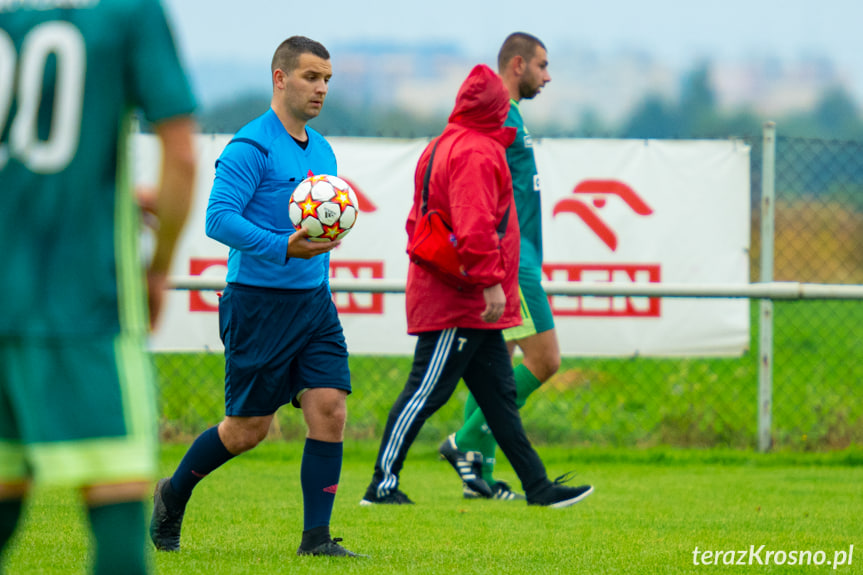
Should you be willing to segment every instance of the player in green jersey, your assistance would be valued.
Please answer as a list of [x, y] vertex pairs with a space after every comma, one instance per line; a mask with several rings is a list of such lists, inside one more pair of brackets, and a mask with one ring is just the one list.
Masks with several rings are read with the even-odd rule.
[[[530, 135], [524, 124], [519, 107], [520, 100], [534, 98], [549, 80], [547, 48], [537, 37], [517, 31], [506, 38], [498, 54], [498, 71], [510, 93], [511, 105], [505, 125], [517, 128], [517, 137], [505, 154], [512, 176], [516, 206], [521, 235], [519, 273], [522, 319], [522, 325], [503, 331], [511, 354], [517, 345], [524, 354], [523, 362], [515, 368], [518, 407], [524, 406], [528, 396], [552, 376], [560, 367], [560, 351], [548, 298], [542, 287], [542, 229], [539, 179]], [[523, 495], [513, 492], [507, 483], [495, 480], [493, 475], [497, 445], [474, 398], [469, 395], [465, 409], [465, 423], [459, 431], [449, 436], [441, 446], [440, 453], [458, 469], [464, 470], [470, 481], [464, 482], [464, 497], [469, 498], [487, 497], [469, 485], [475, 481], [474, 476], [478, 474], [488, 486], [492, 498], [504, 500], [524, 499]]]
[[[145, 508], [156, 467], [157, 436], [153, 374], [145, 349], [147, 332], [159, 315], [167, 274], [191, 199], [195, 165], [192, 114], [195, 104], [159, 0], [19, 0], [0, 3], [0, 245], [4, 294], [0, 301], [0, 553], [7, 547], [22, 515], [22, 507], [33, 483], [80, 488], [93, 536], [93, 573], [139, 575], [148, 572]], [[163, 142], [162, 170], [156, 207], [160, 223], [145, 283], [137, 250], [139, 214], [132, 192], [125, 145], [133, 109], [140, 110]]]

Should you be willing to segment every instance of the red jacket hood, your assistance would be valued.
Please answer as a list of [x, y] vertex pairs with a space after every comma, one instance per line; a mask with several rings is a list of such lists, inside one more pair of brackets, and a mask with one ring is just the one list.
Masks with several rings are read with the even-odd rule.
[[487, 66], [481, 64], [474, 67], [460, 87], [454, 108], [449, 118], [449, 122], [455, 124], [484, 133], [500, 141], [503, 146], [507, 147], [513, 142], [515, 135], [515, 130], [511, 128], [503, 128], [510, 106], [509, 94], [500, 77]]
[[[510, 106], [508, 93], [499, 77], [486, 66], [476, 66], [462, 85], [449, 123], [440, 136], [431, 142], [421, 154], [414, 176], [414, 203], [406, 223], [407, 236], [413, 239], [417, 221], [422, 217], [422, 190], [433, 147], [435, 155], [428, 186], [428, 209], [443, 212], [450, 223], [457, 240], [457, 251], [473, 287], [458, 291], [414, 263], [409, 264], [406, 292], [406, 312], [408, 331], [413, 334], [456, 327], [474, 329], [503, 329], [521, 324], [518, 277], [520, 235], [513, 196], [512, 179], [506, 160], [506, 148], [514, 139], [516, 128], [502, 126]], [[491, 323], [482, 322], [481, 315], [486, 306], [482, 289], [501, 284], [507, 300], [504, 313], [498, 321]], [[505, 232], [501, 235], [498, 229], [508, 211], [509, 215]]]

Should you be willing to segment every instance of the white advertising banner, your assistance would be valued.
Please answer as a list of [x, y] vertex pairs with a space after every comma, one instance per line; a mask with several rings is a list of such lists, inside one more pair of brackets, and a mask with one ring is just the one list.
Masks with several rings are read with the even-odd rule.
[[[740, 141], [691, 141], [554, 139], [534, 142], [542, 189], [545, 274], [547, 280], [575, 282], [654, 282], [740, 285], [749, 283], [749, 147]], [[741, 354], [749, 344], [749, 307], [746, 299], [556, 296], [550, 297], [562, 353], [566, 356], [717, 356]], [[414, 167], [427, 139], [329, 138], [339, 162], [339, 175], [350, 182], [359, 195], [360, 213], [355, 229], [331, 255], [332, 277], [405, 279], [407, 267], [405, 220], [412, 201]], [[336, 293], [335, 297], [351, 354], [412, 354], [415, 338], [406, 335], [403, 294]], [[197, 275], [224, 279], [227, 248], [204, 236], [204, 217], [216, 159], [231, 136], [199, 136], [199, 176], [195, 202], [171, 275]], [[170, 294], [161, 325], [150, 341], [153, 350], [220, 350], [216, 293], [176, 291]], [[155, 137], [140, 134], [135, 141], [136, 183], [153, 185], [158, 174], [159, 150]]]

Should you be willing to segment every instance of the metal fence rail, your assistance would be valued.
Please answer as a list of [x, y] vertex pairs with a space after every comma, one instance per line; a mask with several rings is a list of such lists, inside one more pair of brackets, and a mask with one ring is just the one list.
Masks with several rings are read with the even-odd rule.
[[[816, 284], [796, 282], [769, 282], [745, 284], [645, 283], [578, 283], [543, 281], [543, 287], [549, 295], [645, 296], [658, 297], [736, 298], [797, 300], [814, 299], [863, 299], [863, 285], [827, 284]], [[399, 279], [341, 279], [333, 278], [329, 281], [332, 292], [371, 293], [404, 293], [406, 281]], [[197, 276], [177, 276], [169, 278], [169, 288], [179, 290], [223, 290], [227, 284], [223, 281]]]

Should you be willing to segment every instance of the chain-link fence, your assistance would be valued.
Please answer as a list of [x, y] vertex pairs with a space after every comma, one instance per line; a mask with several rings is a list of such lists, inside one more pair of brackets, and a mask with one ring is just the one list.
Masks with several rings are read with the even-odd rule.
[[[636, 357], [623, 359], [564, 357], [560, 371], [531, 397], [521, 413], [533, 441], [574, 445], [726, 447], [753, 448], [758, 444], [758, 402], [759, 364], [758, 301], [751, 301], [751, 345], [741, 357], [666, 359]], [[863, 301], [811, 300], [774, 303], [772, 432], [774, 446], [781, 449], [822, 450], [863, 444], [863, 361]], [[774, 280], [863, 285], [863, 143], [778, 137], [776, 148], [775, 257]], [[187, 439], [220, 420], [223, 414], [223, 359], [221, 354], [157, 354], [155, 358], [161, 382], [161, 428], [165, 439]], [[388, 411], [407, 378], [411, 358], [396, 356], [355, 356], [350, 359], [354, 392], [349, 401], [349, 438], [380, 437]], [[751, 280], [759, 281], [760, 255], [761, 140], [753, 137], [751, 161], [752, 209]], [[428, 421], [419, 438], [438, 441], [461, 425], [466, 388], [461, 384], [452, 400]], [[287, 438], [301, 438], [305, 431], [302, 417], [288, 406], [279, 412], [272, 434]]]

